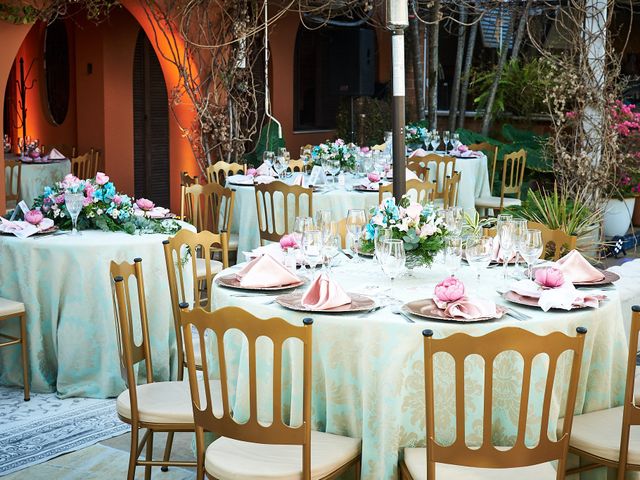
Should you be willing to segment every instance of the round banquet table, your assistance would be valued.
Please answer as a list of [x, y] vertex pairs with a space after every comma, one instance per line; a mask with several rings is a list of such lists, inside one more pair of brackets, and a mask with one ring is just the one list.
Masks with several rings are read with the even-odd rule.
[[[576, 326], [588, 327], [576, 404], [576, 414], [620, 405], [623, 399], [627, 350], [619, 299], [616, 290], [605, 291], [609, 299], [600, 308], [545, 313], [538, 309], [516, 306], [516, 310], [531, 316], [530, 320], [520, 321], [508, 316], [488, 322], [466, 323], [431, 321], [413, 317], [416, 323], [409, 323], [390, 306], [365, 314], [330, 314], [290, 311], [271, 301], [273, 296], [253, 295], [215, 285], [214, 301], [217, 307], [238, 306], [261, 318], [280, 317], [300, 326], [304, 317], [313, 317], [312, 423], [314, 429], [362, 438], [362, 479], [392, 479], [397, 477], [398, 454], [404, 447], [425, 446], [425, 421], [423, 346], [422, 329], [431, 328], [439, 338], [458, 332], [480, 335], [501, 327], [515, 326], [540, 334], [559, 331], [575, 336]], [[447, 275], [441, 264], [395, 280], [393, 287], [371, 259], [356, 267], [342, 256], [342, 264], [334, 269], [334, 278], [348, 291], [363, 293], [383, 300], [382, 304], [420, 299], [430, 296], [436, 283]], [[513, 440], [517, 424], [522, 364], [507, 355], [495, 361], [494, 369], [494, 442]], [[455, 435], [453, 361], [436, 373], [437, 403], [436, 434], [442, 439], [452, 441]], [[246, 341], [239, 337], [225, 337], [226, 356], [235, 357], [227, 367], [230, 373], [233, 411], [248, 411], [247, 396], [241, 394], [248, 381]], [[481, 438], [479, 416], [482, 411], [482, 366], [466, 364], [466, 421], [468, 438]], [[501, 284], [501, 269], [487, 269], [480, 283], [465, 265], [457, 275], [466, 283], [468, 293], [505, 303], [495, 291]], [[302, 362], [299, 348], [294, 355], [292, 347], [287, 354], [283, 353], [285, 369], [283, 398], [301, 400], [301, 391], [299, 379]], [[569, 360], [559, 369], [561, 377], [556, 377], [551, 422], [554, 432], [566, 391]], [[546, 375], [546, 362], [534, 363], [531, 398], [540, 401]], [[258, 377], [262, 383], [272, 370], [268, 354], [262, 354]], [[258, 394], [258, 413], [271, 411], [271, 396]], [[539, 432], [540, 415], [529, 413], [528, 433]], [[583, 473], [581, 478], [602, 478], [602, 471]], [[236, 266], [220, 274], [238, 271]]]
[[20, 188], [21, 199], [30, 207], [32, 206], [35, 198], [43, 194], [44, 187], [53, 185], [58, 182], [62, 181], [65, 176], [71, 172], [71, 162], [67, 159], [59, 161], [53, 161], [45, 163], [27, 162], [22, 162]]
[[[0, 235], [0, 296], [25, 303], [26, 308], [31, 387], [36, 392], [57, 392], [61, 398], [77, 396], [102, 398], [116, 396], [125, 388], [121, 374], [113, 308], [112, 291], [109, 272], [110, 262], [131, 262], [137, 257], [141, 257], [146, 294], [153, 364], [155, 380], [168, 380], [176, 376], [176, 342], [162, 241], [169, 236], [158, 234], [130, 235], [125, 233], [88, 230], [77, 236], [68, 234], [33, 237], [22, 240], [14, 236]], [[0, 348], [0, 385], [23, 385], [19, 348]], [[2, 328], [18, 328], [18, 322], [10, 320]], [[194, 228], [183, 223], [183, 228]]]

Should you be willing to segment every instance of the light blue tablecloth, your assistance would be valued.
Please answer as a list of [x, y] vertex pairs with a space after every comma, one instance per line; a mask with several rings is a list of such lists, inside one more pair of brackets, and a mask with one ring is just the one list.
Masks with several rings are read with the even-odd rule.
[[[66, 160], [44, 163], [22, 162], [20, 188], [21, 200], [25, 201], [30, 208], [33, 204], [34, 199], [42, 194], [45, 186], [51, 186], [58, 182], [62, 181], [65, 176], [71, 172], [71, 165], [70, 160]], [[6, 178], [7, 186], [10, 179]]]
[[[31, 385], [35, 392], [56, 392], [62, 397], [82, 396], [102, 398], [118, 395], [125, 387], [121, 377], [109, 271], [111, 260], [132, 262], [134, 258], [141, 257], [146, 291], [154, 372], [156, 380], [168, 380], [176, 374], [176, 348], [171, 306], [162, 241], [168, 237], [164, 235], [133, 235], [95, 231], [82, 231], [80, 236], [63, 235], [21, 240], [13, 236], [0, 236], [0, 296], [26, 303]], [[0, 348], [0, 383], [4, 385], [22, 385], [20, 348]], [[1, 328], [16, 332], [18, 326], [17, 319], [4, 322]]]

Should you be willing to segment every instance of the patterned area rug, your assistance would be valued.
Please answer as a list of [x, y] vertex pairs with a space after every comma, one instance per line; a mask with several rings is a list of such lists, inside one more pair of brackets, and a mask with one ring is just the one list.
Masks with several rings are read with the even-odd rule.
[[114, 398], [106, 400], [82, 398], [58, 399], [55, 394], [42, 394], [32, 393], [30, 402], [23, 402], [23, 389], [0, 387], [0, 476], [6, 475], [64, 454], [88, 447], [100, 441], [129, 432], [130, 427], [119, 420], [116, 413]]

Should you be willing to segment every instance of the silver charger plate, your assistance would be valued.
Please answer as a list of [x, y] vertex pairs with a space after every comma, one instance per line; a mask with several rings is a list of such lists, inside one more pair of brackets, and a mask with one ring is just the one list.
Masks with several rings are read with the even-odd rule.
[[498, 317], [481, 317], [469, 319], [455, 317], [450, 317], [445, 315], [444, 311], [437, 307], [433, 299], [428, 298], [409, 302], [402, 306], [403, 311], [416, 316], [432, 320], [462, 323], [467, 323], [482, 322], [502, 318], [507, 309], [498, 305], [497, 304], [496, 309], [499, 315]]

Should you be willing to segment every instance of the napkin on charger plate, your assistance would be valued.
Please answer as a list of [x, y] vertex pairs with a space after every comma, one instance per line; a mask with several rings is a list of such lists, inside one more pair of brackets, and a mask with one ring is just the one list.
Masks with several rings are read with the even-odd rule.
[[252, 175], [236, 174], [234, 175], [230, 175], [226, 180], [231, 183], [243, 185], [253, 185], [254, 183], [254, 176]]
[[307, 185], [305, 183], [304, 175], [303, 173], [299, 173], [294, 179], [291, 183], [291, 185], [295, 185], [303, 187], [305, 187], [306, 189]]
[[256, 173], [255, 176], [272, 176], [272, 171], [269, 165], [265, 162], [264, 162], [256, 169]]
[[327, 273], [321, 273], [312, 283], [303, 296], [300, 303], [306, 308], [316, 310], [325, 310], [349, 304], [353, 302], [346, 292], [342, 289], [338, 283], [328, 277]]
[[606, 298], [604, 295], [595, 295], [585, 292], [577, 290], [568, 280], [558, 287], [554, 288], [546, 288], [531, 280], [526, 279], [515, 282], [510, 286], [510, 290], [522, 296], [538, 299], [538, 304], [545, 313], [552, 308], [568, 310], [575, 308], [587, 307], [598, 308], [600, 301]]
[[269, 254], [265, 254], [252, 260], [241, 270], [236, 274], [240, 282], [240, 287], [255, 288], [263, 288], [284, 286], [299, 282], [301, 280], [286, 268]]
[[50, 229], [54, 226], [54, 221], [48, 218], [44, 218], [36, 225], [33, 224], [26, 221], [10, 221], [0, 216], [1, 223], [0, 224], [0, 232], [5, 233], [10, 233], [20, 238], [26, 238], [39, 232]]
[[254, 183], [257, 184], [267, 184], [271, 183], [276, 180], [275, 177], [267, 175], [257, 175], [254, 179]]
[[[269, 243], [269, 244], [255, 248], [250, 252], [243, 252], [247, 260], [251, 260], [264, 255], [269, 255], [275, 259], [278, 263], [284, 264], [286, 251], [279, 243]], [[300, 249], [296, 248], [295, 250], [296, 254], [296, 260], [297, 264], [303, 264], [303, 255]]]
[[60, 152], [55, 148], [52, 148], [52, 149], [48, 156], [50, 160], [59, 160], [67, 158]]
[[484, 152], [471, 150], [465, 145], [460, 145], [457, 149], [453, 149], [449, 152], [452, 156], [464, 158], [478, 157], [482, 157]]
[[415, 156], [419, 157], [423, 157], [427, 155], [430, 152], [425, 151], [423, 148], [419, 148], [415, 150], [410, 154], [409, 158], [411, 158]]
[[[499, 318], [501, 315], [498, 311], [495, 303], [484, 299], [469, 297], [465, 295], [465, 288], [463, 283], [458, 279], [452, 276], [447, 278], [436, 285], [434, 292], [433, 300], [437, 307], [444, 312], [445, 316], [453, 319], [458, 318], [471, 319], [488, 317], [489, 318]], [[423, 310], [430, 309], [426, 305]]]
[[599, 281], [604, 279], [604, 275], [601, 271], [594, 267], [576, 250], [572, 250], [556, 262], [556, 269], [557, 267], [570, 282], [590, 282]]

